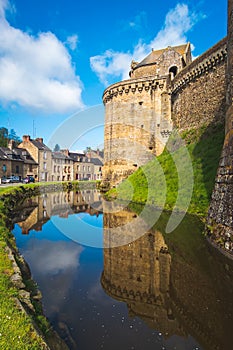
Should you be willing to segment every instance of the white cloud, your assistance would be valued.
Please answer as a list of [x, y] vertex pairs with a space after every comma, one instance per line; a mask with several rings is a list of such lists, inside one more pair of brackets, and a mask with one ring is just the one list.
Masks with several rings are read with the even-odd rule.
[[78, 37], [76, 34], [68, 37], [67, 36], [66, 44], [69, 46], [71, 50], [75, 50], [77, 47], [78, 41]]
[[[69, 241], [58, 241], [56, 242], [47, 240], [43, 240], [37, 244], [33, 245], [33, 248], [29, 246], [29, 249], [25, 252], [25, 256], [33, 267], [34, 270], [39, 270], [41, 274], [47, 275], [48, 274], [54, 275], [62, 271], [66, 271], [72, 269], [77, 269], [79, 266], [79, 257], [83, 250], [82, 247]], [[54, 258], [56, 255], [56, 259]]]
[[[73, 67], [70, 55], [63, 43], [51, 32], [44, 33], [40, 33], [36, 36], [31, 35], [13, 27], [8, 23], [5, 17], [5, 11], [9, 6], [8, 0], [0, 0], [0, 101], [3, 103], [9, 103], [14, 102], [24, 107], [37, 109], [49, 113], [63, 113], [76, 111], [79, 108], [84, 106], [81, 98], [82, 84]], [[76, 36], [73, 35], [69, 45], [75, 45]]]
[[178, 4], [174, 9], [170, 10], [166, 16], [165, 23], [164, 27], [160, 30], [156, 37], [152, 40], [149, 46], [157, 49], [169, 46], [173, 46], [177, 45], [182, 44], [188, 40], [186, 35], [192, 28], [196, 22], [197, 18], [196, 14], [190, 12], [188, 6], [185, 4]]
[[9, 4], [8, 0], [0, 0], [0, 21], [3, 17], [4, 19], [5, 13], [5, 12], [8, 8], [9, 9], [10, 4]]
[[100, 80], [104, 85], [108, 85], [108, 77], [111, 76], [115, 78], [118, 77], [123, 77], [123, 79], [127, 79], [128, 75], [129, 68], [129, 64], [131, 60], [132, 56], [128, 53], [115, 52], [111, 50], [107, 50], [103, 55], [98, 55], [90, 58], [90, 62], [92, 70], [97, 74]]
[[150, 43], [145, 43], [141, 38], [137, 44], [129, 53], [117, 52], [110, 50], [105, 51], [102, 55], [98, 55], [90, 58], [91, 68], [97, 75], [102, 83], [106, 86], [113, 82], [116, 77], [120, 80], [123, 79], [127, 79], [130, 68], [131, 60], [141, 61], [144, 58], [149, 54], [152, 48], [159, 49], [169, 46], [175, 46], [187, 42], [187, 34], [193, 27], [197, 21], [204, 17], [193, 12], [188, 7], [188, 5], [179, 3], [167, 13], [165, 20], [164, 25], [155, 37]]

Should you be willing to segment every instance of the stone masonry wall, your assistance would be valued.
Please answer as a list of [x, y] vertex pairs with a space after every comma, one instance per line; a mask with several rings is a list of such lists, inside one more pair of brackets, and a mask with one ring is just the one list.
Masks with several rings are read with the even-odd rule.
[[208, 125], [217, 122], [223, 122], [225, 117], [226, 105], [226, 39], [224, 39], [217, 44], [194, 61], [180, 72], [175, 78], [172, 83], [172, 119], [174, 123], [174, 126], [181, 130], [199, 127], [202, 125]]
[[226, 99], [227, 105], [225, 135], [225, 139], [218, 170], [211, 202], [208, 219], [210, 237], [222, 247], [231, 252], [233, 257], [233, 106], [232, 102], [233, 96], [233, 0], [228, 0], [228, 33], [227, 50], [228, 54], [227, 61], [227, 92]]
[[154, 155], [158, 155], [162, 152], [170, 131], [172, 129], [170, 109], [170, 96], [166, 90], [167, 78], [155, 79], [156, 78], [136, 79], [128, 80], [112, 85], [104, 92], [103, 99], [105, 106], [105, 155], [103, 173], [103, 178], [111, 182], [112, 185], [116, 184], [133, 172], [140, 166], [148, 162]]

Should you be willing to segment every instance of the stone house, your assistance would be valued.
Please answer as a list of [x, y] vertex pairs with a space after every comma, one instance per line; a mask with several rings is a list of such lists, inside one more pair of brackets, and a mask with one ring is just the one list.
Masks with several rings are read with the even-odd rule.
[[20, 148], [14, 148], [13, 150], [15, 154], [17, 154], [23, 161], [23, 178], [30, 176], [34, 177], [35, 179], [38, 178], [38, 163], [32, 158], [30, 154], [26, 149]]
[[52, 152], [43, 142], [43, 138], [36, 138], [35, 140], [31, 139], [29, 135], [24, 135], [23, 138], [23, 142], [17, 147], [25, 149], [29, 152], [31, 156], [38, 165], [38, 175], [35, 176], [36, 181], [51, 181], [51, 176], [52, 156]]
[[0, 178], [6, 178], [12, 176], [18, 176], [20, 180], [23, 178], [24, 174], [24, 162], [19, 155], [17, 155], [14, 151], [9, 148], [5, 147], [0, 147]]
[[72, 181], [73, 179], [73, 159], [62, 152], [52, 152], [52, 157], [51, 176], [51, 181]]
[[20, 180], [21, 180], [27, 176], [31, 176], [36, 177], [38, 174], [38, 165], [26, 149], [15, 147], [15, 144], [13, 140], [9, 140], [8, 147], [0, 147], [0, 178], [4, 178], [12, 176], [18, 176]]
[[91, 159], [84, 154], [82, 153], [70, 152], [68, 151], [69, 156], [72, 158], [73, 162], [73, 176], [74, 180], [92, 180], [93, 168], [93, 164], [91, 164]]
[[103, 161], [102, 161], [98, 158], [91, 158], [91, 162], [93, 165], [93, 180], [101, 180], [102, 178], [102, 173]]
[[92, 158], [91, 155], [95, 155], [93, 151], [86, 153], [71, 152], [68, 150], [62, 150], [63, 153], [68, 156], [73, 160], [73, 179], [76, 180], [94, 180], [101, 179], [102, 177], [102, 170], [103, 162], [98, 157]]

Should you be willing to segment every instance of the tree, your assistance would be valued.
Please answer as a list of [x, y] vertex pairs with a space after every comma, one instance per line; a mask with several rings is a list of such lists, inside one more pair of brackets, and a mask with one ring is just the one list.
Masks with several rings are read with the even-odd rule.
[[4, 127], [0, 127], [0, 146], [5, 147], [7, 147], [9, 139], [15, 141], [16, 145], [22, 142], [20, 138], [16, 133], [14, 129], [10, 129], [10, 131], [8, 131], [8, 129]]
[[14, 129], [10, 129], [10, 132], [8, 134], [8, 140], [13, 140], [17, 143], [20, 143], [22, 141], [18, 135], [16, 133]]
[[0, 130], [0, 146], [3, 147], [7, 147], [8, 139], [8, 129], [4, 127], [1, 127]]
[[85, 148], [87, 149], [85, 151], [84, 149], [84, 154], [90, 153], [92, 149], [90, 146]]
[[53, 151], [55, 152], [59, 152], [60, 151], [60, 147], [59, 144], [56, 144], [54, 147]]

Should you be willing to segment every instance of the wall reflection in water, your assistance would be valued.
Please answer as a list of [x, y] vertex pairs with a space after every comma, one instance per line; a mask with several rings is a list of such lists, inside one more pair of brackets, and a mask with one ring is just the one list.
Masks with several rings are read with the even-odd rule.
[[[212, 349], [228, 350], [232, 347], [233, 341], [232, 327], [233, 323], [233, 263], [223, 256], [206, 242], [202, 234], [202, 225], [198, 220], [187, 215], [180, 226], [171, 234], [162, 234], [168, 220], [169, 214], [163, 214], [157, 225], [158, 229], [149, 230], [144, 236], [126, 245], [104, 250], [104, 269], [101, 281], [106, 293], [117, 300], [127, 303], [128, 310], [131, 317], [138, 316], [144, 320], [148, 326], [162, 332], [168, 340], [173, 334], [184, 337], [193, 336], [202, 345], [203, 349], [214, 350]], [[104, 215], [104, 238], [110, 247], [111, 240], [115, 241], [114, 232], [111, 228], [118, 227], [135, 219], [135, 213], [130, 211], [122, 211], [117, 213]]]

